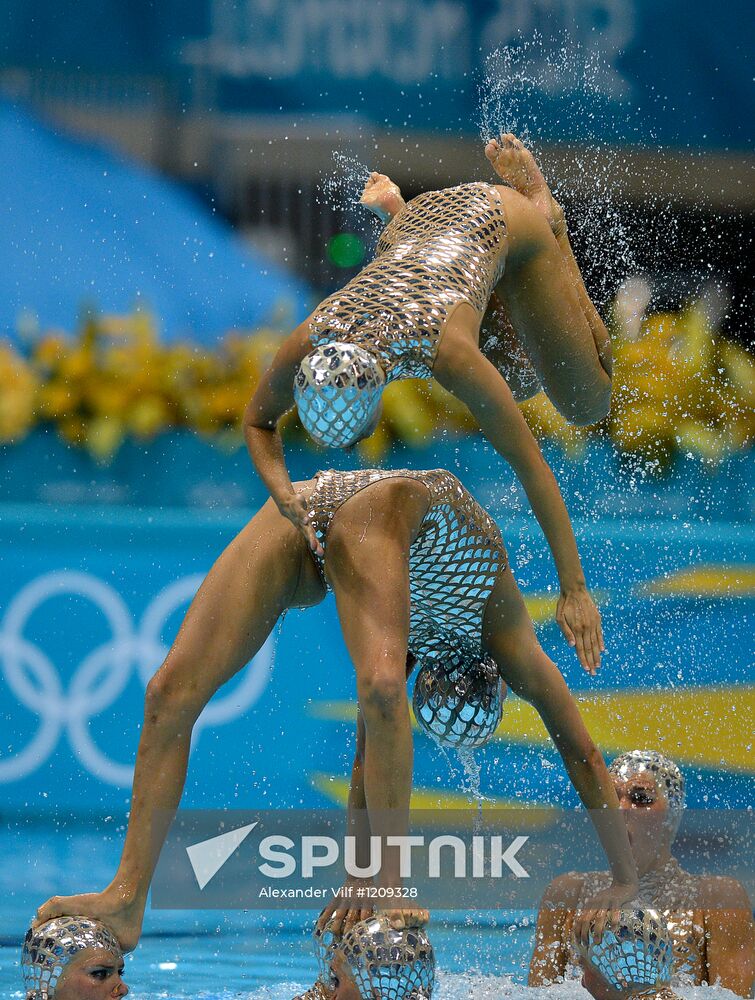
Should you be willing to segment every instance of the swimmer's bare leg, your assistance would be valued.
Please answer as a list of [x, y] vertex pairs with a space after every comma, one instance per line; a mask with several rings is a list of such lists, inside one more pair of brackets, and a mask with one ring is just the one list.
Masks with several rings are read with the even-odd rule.
[[[356, 740], [356, 750], [353, 762], [348, 799], [348, 833], [355, 838], [356, 865], [360, 868], [366, 868], [369, 863], [370, 831], [364, 783], [364, 763], [366, 739], [366, 731], [362, 714], [358, 709]], [[345, 891], [341, 897], [336, 897], [322, 909], [316, 925], [322, 931], [328, 924], [336, 937], [346, 933], [358, 922], [370, 916], [373, 910], [373, 904], [359, 904], [355, 891], [361, 887], [373, 887], [372, 879], [362, 879], [348, 875], [344, 884]], [[409, 653], [406, 665], [406, 675], [407, 681], [415, 666], [415, 658]]]
[[147, 687], [144, 718], [136, 762], [128, 828], [120, 865], [112, 883], [103, 892], [65, 897], [54, 897], [37, 910], [38, 923], [62, 914], [80, 914], [101, 919], [114, 931], [124, 950], [133, 950], [139, 939], [149, 886], [174, 810], [178, 807], [186, 778], [192, 728], [202, 710], [218, 688], [247, 664], [263, 645], [281, 614], [293, 603], [305, 605], [319, 601], [325, 594], [301, 534], [268, 502], [218, 558], [192, 602], [168, 656]]
[[[610, 403], [610, 379], [612, 372], [612, 355], [609, 335], [603, 322], [588, 294], [569, 242], [563, 210], [553, 197], [533, 156], [515, 136], [507, 135], [486, 144], [486, 155], [501, 179], [522, 195], [546, 220], [554, 236], [565, 272], [574, 290], [583, 319], [582, 325], [592, 341], [590, 345], [575, 326], [564, 342], [554, 341], [536, 327], [523, 331], [518, 323], [514, 324], [538, 370], [547, 393], [559, 410], [569, 419], [580, 424], [593, 422], [606, 414]], [[567, 353], [572, 361], [576, 358], [585, 370], [584, 385], [565, 385], [559, 370]], [[605, 403], [584, 397], [584, 391], [592, 381], [599, 389], [605, 382], [608, 386]], [[512, 286], [508, 272], [497, 289], [513, 320], [507, 293]], [[509, 238], [517, 239], [516, 228], [509, 225]], [[510, 201], [507, 197], [507, 219], [512, 222], [509, 211]], [[592, 367], [601, 369], [591, 378], [590, 371]], [[571, 392], [571, 400], [565, 403], [565, 397]]]
[[[395, 479], [377, 483], [358, 493], [338, 511], [329, 532], [326, 570], [333, 587], [344, 638], [355, 667], [359, 705], [365, 728], [364, 789], [371, 835], [383, 839], [383, 865], [375, 881], [378, 888], [393, 890], [401, 886], [398, 848], [385, 848], [385, 837], [407, 835], [412, 781], [413, 747], [406, 684], [406, 671], [410, 608], [409, 587], [409, 549], [430, 502], [427, 488], [412, 480]], [[382, 900], [379, 908], [394, 918], [394, 926], [427, 921], [427, 911], [390, 904], [389, 897]]]
[[494, 290], [491, 296], [480, 327], [479, 340], [481, 351], [501, 373], [518, 403], [526, 401], [541, 391], [542, 387], [533, 365], [517, 333], [512, 324], [503, 301]]

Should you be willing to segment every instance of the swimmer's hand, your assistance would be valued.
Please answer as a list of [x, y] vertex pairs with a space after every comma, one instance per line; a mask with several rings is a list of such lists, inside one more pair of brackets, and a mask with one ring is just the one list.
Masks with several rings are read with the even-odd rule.
[[316, 923], [316, 929], [322, 932], [329, 923], [332, 932], [338, 937], [348, 932], [355, 924], [372, 916], [373, 912], [373, 906], [368, 904], [368, 900], [360, 900], [356, 895], [356, 890], [361, 887], [366, 888], [374, 887], [371, 879], [354, 878], [350, 876], [346, 880], [341, 891], [342, 895], [334, 897], [322, 911]]
[[618, 927], [620, 910], [637, 899], [639, 888], [638, 882], [622, 883], [614, 881], [609, 887], [597, 893], [585, 902], [585, 908], [575, 913], [574, 930], [574, 938], [579, 947], [586, 949], [591, 941], [599, 943], [606, 929]]
[[115, 936], [124, 952], [129, 952], [135, 949], [140, 937], [146, 900], [140, 901], [108, 887], [104, 892], [52, 897], [37, 909], [32, 925], [35, 928], [55, 917], [64, 916], [84, 916], [99, 920], [108, 927]]
[[386, 918], [394, 930], [401, 931], [413, 927], [424, 927], [429, 921], [429, 910], [419, 908], [397, 909], [389, 909], [381, 908], [375, 910], [375, 915]]
[[557, 606], [556, 619], [569, 645], [575, 648], [580, 664], [593, 677], [601, 665], [601, 655], [605, 650], [600, 613], [584, 584], [569, 588], [562, 588]]
[[303, 535], [313, 553], [319, 556], [324, 556], [324, 550], [316, 534], [311, 520], [307, 496], [300, 494], [293, 493], [276, 502], [280, 513], [291, 521]]
[[375, 172], [371, 172], [367, 181], [359, 203], [370, 209], [384, 224], [390, 221], [405, 205], [400, 189], [388, 176]]
[[504, 133], [499, 138], [490, 140], [485, 147], [485, 154], [496, 172], [501, 179], [533, 203], [546, 218], [554, 234], [558, 238], [566, 233], [566, 222], [563, 210], [552, 194], [539, 167], [532, 154], [517, 137], [510, 133]]

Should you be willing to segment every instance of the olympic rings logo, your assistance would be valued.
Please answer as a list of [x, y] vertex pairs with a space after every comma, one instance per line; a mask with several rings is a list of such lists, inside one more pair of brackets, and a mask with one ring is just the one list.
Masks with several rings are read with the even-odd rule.
[[[0, 783], [8, 783], [26, 777], [44, 764], [54, 752], [64, 731], [79, 762], [94, 776], [113, 786], [130, 787], [134, 768], [114, 761], [96, 744], [90, 731], [90, 721], [117, 702], [136, 673], [144, 688], [169, 651], [161, 633], [170, 617], [193, 598], [204, 577], [200, 574], [184, 577], [166, 587], [151, 601], [135, 630], [129, 608], [116, 590], [101, 579], [85, 572], [62, 570], [41, 575], [19, 591], [8, 606], [0, 624], [0, 677], [18, 702], [40, 721], [35, 733], [24, 748], [11, 747], [10, 757], [0, 750]], [[44, 602], [63, 596], [81, 597], [93, 604], [105, 617], [113, 639], [91, 650], [78, 664], [66, 689], [51, 657], [23, 635], [30, 617]], [[195, 725], [191, 748], [203, 728], [226, 724], [243, 715], [261, 696], [271, 676], [274, 646], [272, 635], [245, 671], [230, 695], [212, 698]]]

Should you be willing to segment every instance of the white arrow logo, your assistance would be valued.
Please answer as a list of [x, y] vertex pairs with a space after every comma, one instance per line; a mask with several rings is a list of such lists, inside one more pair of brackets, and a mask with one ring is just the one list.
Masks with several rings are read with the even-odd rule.
[[201, 891], [206, 886], [256, 826], [256, 822], [185, 848]]

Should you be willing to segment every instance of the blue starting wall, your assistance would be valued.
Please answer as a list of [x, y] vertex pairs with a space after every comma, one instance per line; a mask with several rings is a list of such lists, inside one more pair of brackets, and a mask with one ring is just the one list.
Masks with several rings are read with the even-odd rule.
[[[6, 503], [0, 507], [0, 805], [2, 812], [121, 813], [127, 808], [147, 682], [164, 658], [191, 598], [214, 559], [254, 512], [124, 507], [60, 507]], [[561, 667], [595, 739], [607, 756], [637, 747], [659, 747], [676, 759], [687, 773], [690, 804], [700, 807], [744, 806], [752, 802], [755, 771], [752, 737], [755, 690], [752, 614], [755, 591], [755, 534], [746, 525], [673, 515], [663, 520], [621, 518], [577, 519], [575, 525], [589, 583], [602, 609], [607, 650], [602, 671], [594, 680], [584, 673], [554, 622], [557, 583], [552, 561], [538, 527], [526, 510], [500, 503], [503, 487], [496, 510], [516, 574], [545, 649]], [[345, 804], [354, 743], [355, 683], [331, 597], [314, 609], [290, 612], [252, 663], [211, 701], [196, 729], [184, 805], [205, 808], [311, 807]], [[500, 803], [577, 803], [562, 765], [532, 707], [509, 697], [497, 737], [478, 754], [480, 791]], [[471, 779], [454, 755], [442, 753], [422, 734], [416, 733], [415, 789], [421, 805], [458, 806], [467, 803]]]
[[[7, 0], [4, 9], [0, 65], [39, 68], [59, 74], [103, 72], [114, 75], [114, 94], [121, 86], [124, 102], [145, 101], [145, 94], [123, 86], [123, 73], [145, 73], [161, 78], [184, 110], [208, 103], [210, 110], [233, 113], [350, 116], [382, 126], [458, 132], [513, 130], [547, 141], [599, 141], [746, 150], [752, 140], [753, 100], [746, 25], [751, 19], [751, 5], [742, 0], [731, 0], [714, 11], [705, 0], [492, 0], [191, 0], [165, 0], [157, 6], [149, 0], [82, 0], [73, 7], [43, 0], [31, 5], [22, 0]], [[506, 53], [487, 62], [493, 52]]]

